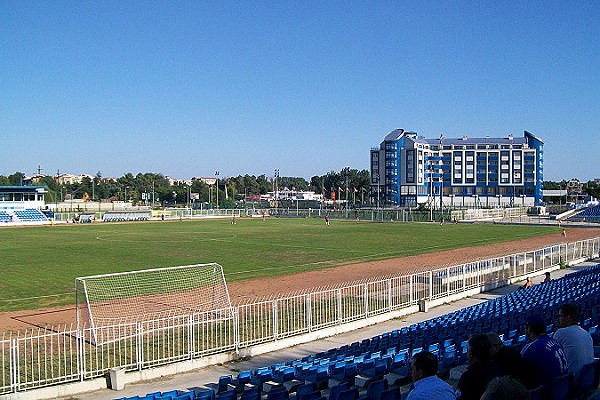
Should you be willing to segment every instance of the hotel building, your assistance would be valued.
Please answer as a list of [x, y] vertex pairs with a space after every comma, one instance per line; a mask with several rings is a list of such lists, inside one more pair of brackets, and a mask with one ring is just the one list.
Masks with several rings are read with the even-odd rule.
[[428, 139], [413, 132], [397, 129], [387, 134], [379, 147], [371, 149], [370, 156], [371, 186], [371, 202], [380, 206], [413, 207], [423, 204], [434, 208], [447, 207], [512, 207], [541, 205], [543, 182], [543, 141], [525, 130], [523, 137], [508, 136], [503, 138], [486, 137], [482, 138], [446, 138]]

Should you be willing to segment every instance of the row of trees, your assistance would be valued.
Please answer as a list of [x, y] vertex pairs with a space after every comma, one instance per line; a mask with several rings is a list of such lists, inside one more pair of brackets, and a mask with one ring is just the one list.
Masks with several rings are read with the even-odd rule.
[[[185, 204], [194, 201], [216, 205], [218, 199], [219, 207], [232, 207], [235, 201], [247, 198], [254, 195], [263, 195], [270, 191], [281, 190], [285, 188], [303, 191], [313, 191], [321, 194], [330, 199], [332, 191], [341, 192], [342, 198], [355, 199], [367, 199], [370, 185], [370, 171], [353, 169], [347, 167], [338, 172], [331, 171], [324, 175], [311, 177], [310, 182], [300, 177], [277, 177], [262, 175], [240, 175], [233, 177], [218, 178], [218, 194], [215, 185], [209, 185], [199, 180], [193, 180], [190, 184], [179, 182], [173, 185], [164, 175], [157, 173], [139, 173], [135, 175], [128, 173], [118, 178], [103, 178], [99, 171], [93, 178], [84, 178], [81, 183], [67, 184], [58, 184], [54, 176], [45, 176], [34, 184], [47, 187], [48, 192], [45, 199], [49, 203], [59, 202], [69, 199], [81, 199], [86, 197], [95, 201], [130, 201], [136, 204], [145, 202], [151, 204], [154, 196], [154, 203]], [[7, 176], [0, 175], [0, 186], [22, 185], [25, 180], [25, 175], [19, 171]], [[583, 184], [583, 192], [600, 199], [600, 184], [593, 180]], [[544, 189], [565, 189], [568, 182], [564, 180], [560, 182], [544, 181]], [[193, 199], [191, 194], [197, 194], [198, 199]]]
[[[180, 182], [173, 184], [164, 175], [157, 173], [139, 173], [135, 175], [128, 173], [118, 178], [103, 178], [100, 171], [93, 178], [85, 177], [80, 183], [66, 184], [58, 184], [54, 176], [44, 176], [33, 184], [47, 187], [46, 199], [47, 203], [61, 202], [70, 199], [87, 199], [95, 201], [130, 201], [134, 203], [161, 204], [165, 202], [178, 205], [194, 202], [203, 202], [216, 205], [218, 199], [219, 207], [233, 207], [236, 200], [241, 200], [254, 195], [263, 195], [271, 191], [288, 189], [321, 193], [330, 198], [332, 191], [347, 191], [368, 193], [370, 178], [368, 170], [358, 170], [347, 167], [338, 172], [333, 171], [321, 176], [313, 176], [309, 182], [303, 178], [279, 176], [275, 177], [247, 175], [219, 178], [217, 188], [200, 180], [194, 180], [190, 183]], [[8, 176], [0, 176], [0, 185], [22, 185], [26, 177], [21, 171]]]

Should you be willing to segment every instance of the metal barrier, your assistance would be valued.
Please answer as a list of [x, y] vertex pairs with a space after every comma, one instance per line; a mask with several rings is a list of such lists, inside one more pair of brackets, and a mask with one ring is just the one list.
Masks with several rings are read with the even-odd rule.
[[102, 327], [104, 335], [121, 338], [99, 346], [93, 345], [92, 329], [62, 328], [51, 331], [42, 329], [4, 334], [0, 342], [0, 349], [2, 372], [0, 376], [0, 395], [69, 382], [81, 381], [102, 376], [115, 368], [129, 371], [140, 370], [210, 355], [237, 351], [257, 345], [353, 322], [419, 305], [434, 300], [447, 300], [453, 296], [466, 296], [468, 291], [483, 290], [491, 285], [497, 285], [561, 265], [597, 257], [600, 250], [600, 237], [566, 244], [559, 244], [532, 251], [488, 259], [422, 272], [356, 282], [342, 286], [301, 293], [234, 306], [233, 313], [229, 309]]

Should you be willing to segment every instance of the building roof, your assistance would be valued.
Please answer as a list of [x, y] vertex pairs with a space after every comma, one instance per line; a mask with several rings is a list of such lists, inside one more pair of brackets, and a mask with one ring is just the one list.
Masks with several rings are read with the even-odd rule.
[[395, 129], [387, 134], [384, 139], [384, 141], [395, 141], [399, 139], [404, 133], [404, 130], [402, 129]]
[[43, 186], [0, 186], [0, 191], [3, 192], [20, 192], [24, 193], [27, 192], [40, 192], [45, 193], [47, 189]]
[[436, 139], [416, 138], [414, 142], [424, 144], [447, 145], [481, 144], [526, 144], [528, 140], [524, 137], [518, 137], [494, 138], [490, 137], [478, 138], [470, 138], [466, 136], [462, 138], [440, 138]]
[[542, 191], [542, 195], [548, 197], [559, 197], [568, 195], [567, 190], [561, 189], [545, 189], [543, 190]]
[[486, 136], [487, 137], [472, 137], [464, 136], [461, 138], [446, 138], [442, 136], [439, 138], [434, 138], [428, 139], [423, 136], [419, 137], [416, 132], [410, 132], [403, 129], [395, 129], [387, 134], [384, 139], [384, 142], [396, 141], [403, 137], [410, 137], [416, 143], [432, 145], [439, 145], [440, 143], [443, 145], [462, 145], [469, 144], [473, 145], [484, 144], [496, 144], [500, 145], [521, 144], [529, 144], [529, 137], [543, 143], [543, 141], [534, 135], [524, 130], [524, 137], [516, 137], [511, 134], [506, 137], [502, 138]]

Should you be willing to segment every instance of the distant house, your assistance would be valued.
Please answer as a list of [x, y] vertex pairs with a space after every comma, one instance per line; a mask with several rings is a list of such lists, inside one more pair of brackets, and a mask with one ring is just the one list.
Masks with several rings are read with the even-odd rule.
[[567, 190], [569, 194], [569, 195], [573, 195], [580, 194], [583, 192], [583, 184], [577, 179], [570, 179], [566, 184]]

